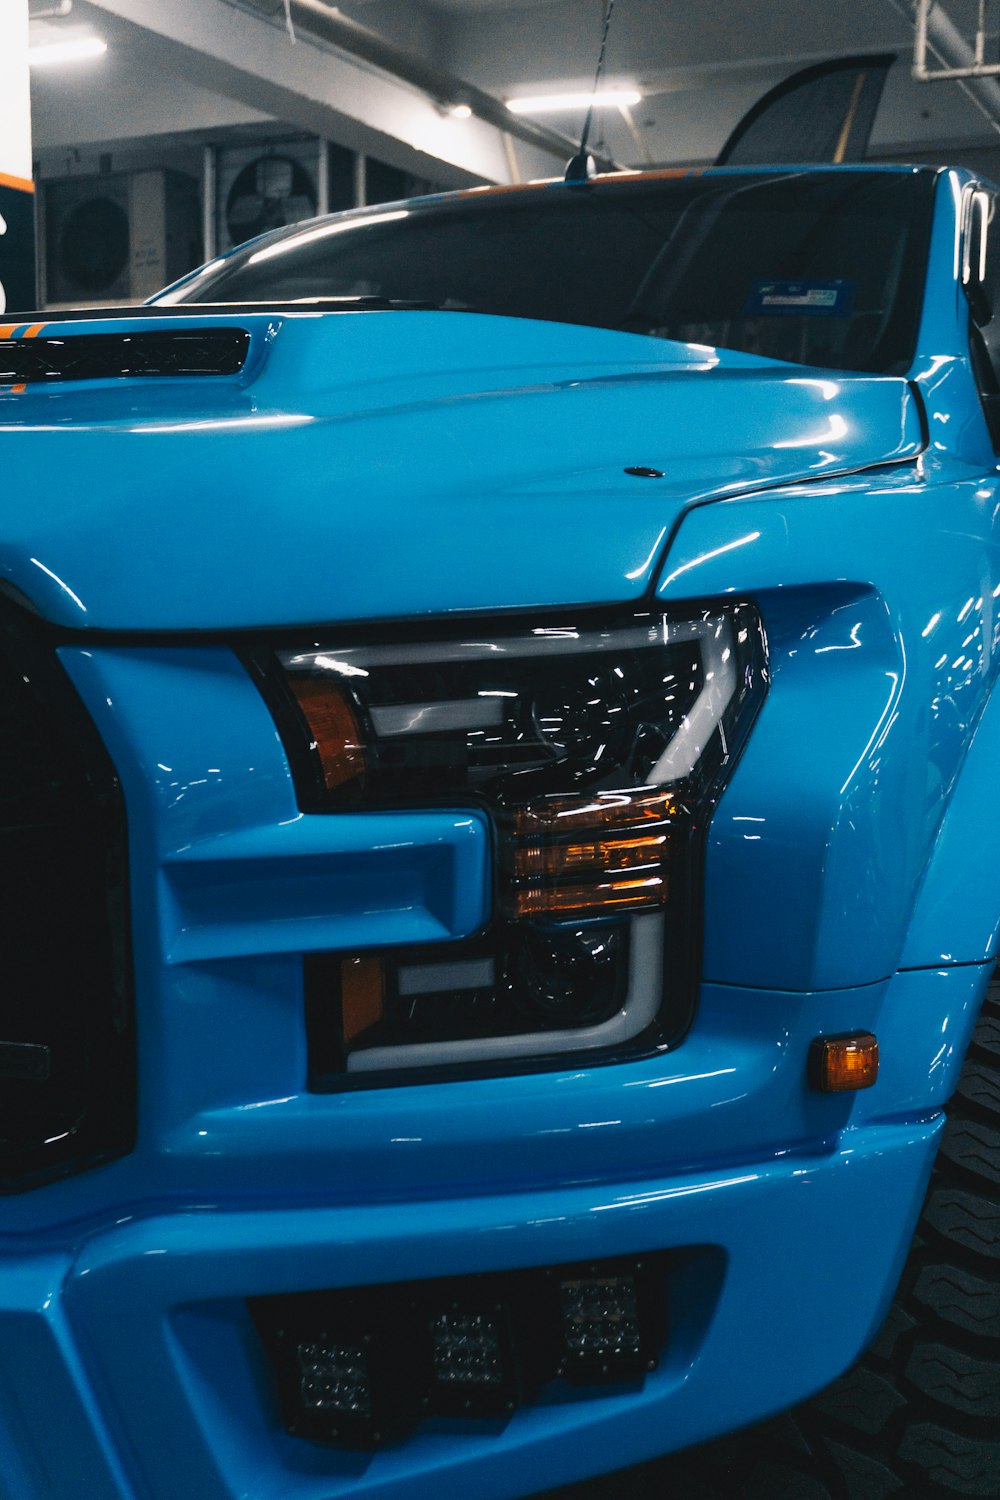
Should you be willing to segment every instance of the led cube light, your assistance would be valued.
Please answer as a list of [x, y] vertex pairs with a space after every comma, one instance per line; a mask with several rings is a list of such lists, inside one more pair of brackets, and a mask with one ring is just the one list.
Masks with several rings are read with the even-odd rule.
[[660, 1322], [641, 1260], [619, 1274], [610, 1273], [605, 1267], [597, 1266], [560, 1277], [559, 1291], [562, 1349], [560, 1371], [572, 1379], [594, 1381], [632, 1378], [656, 1367], [655, 1347], [658, 1341], [655, 1336]]
[[[273, 1373], [286, 1431], [299, 1438], [354, 1447], [373, 1447], [402, 1438], [419, 1417], [419, 1394], [414, 1377], [412, 1350], [414, 1341], [402, 1298], [385, 1303], [364, 1288], [351, 1291], [303, 1294], [287, 1298], [259, 1299], [251, 1306]], [[395, 1326], [398, 1311], [403, 1310], [403, 1324]]]
[[297, 1344], [295, 1352], [299, 1370], [299, 1393], [304, 1409], [345, 1414], [356, 1417], [370, 1418], [372, 1414], [372, 1393], [367, 1353], [363, 1343], [344, 1344], [321, 1336], [320, 1341]]
[[632, 1277], [595, 1278], [562, 1281], [560, 1294], [564, 1340], [569, 1357], [605, 1368], [612, 1361], [637, 1358], [641, 1348], [635, 1281]]
[[519, 1391], [507, 1310], [503, 1304], [486, 1298], [483, 1302], [453, 1302], [446, 1308], [431, 1308], [427, 1320], [432, 1388], [429, 1400], [432, 1408], [440, 1411], [479, 1415], [506, 1415], [518, 1405]]
[[431, 1326], [434, 1371], [436, 1379], [442, 1383], [496, 1385], [502, 1383], [503, 1371], [499, 1331], [494, 1320], [482, 1314], [454, 1311], [439, 1314], [432, 1319]]

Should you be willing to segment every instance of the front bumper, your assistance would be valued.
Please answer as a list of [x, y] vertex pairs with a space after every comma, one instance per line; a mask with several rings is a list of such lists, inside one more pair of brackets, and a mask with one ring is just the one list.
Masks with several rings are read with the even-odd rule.
[[[900, 1226], [913, 1224], [940, 1129], [937, 1120], [858, 1128], [825, 1155], [803, 1155], [677, 1177], [420, 1203], [152, 1214], [94, 1236], [79, 1253], [20, 1259], [15, 1276], [3, 1278], [0, 1344], [8, 1439], [23, 1473], [4, 1477], [18, 1497], [125, 1497], [314, 1500], [338, 1495], [514, 1497], [696, 1442], [775, 1411], [829, 1382], [857, 1355], [873, 1332], [900, 1270]], [[681, 1249], [668, 1278], [672, 1333], [662, 1365], [638, 1389], [579, 1400], [552, 1399], [518, 1411], [507, 1424], [428, 1423], [402, 1445], [372, 1454], [337, 1451], [285, 1434], [244, 1298], [265, 1293], [515, 1267], [655, 1248]]]
[[[986, 972], [955, 969], [899, 975], [891, 984], [832, 995], [782, 996], [707, 987], [694, 1030], [678, 1053], [647, 1063], [491, 1083], [496, 1090], [521, 1090], [519, 1109], [469, 1105], [485, 1083], [386, 1092], [396, 1101], [396, 1154], [384, 1152], [381, 1178], [364, 1152], [352, 1186], [326, 1172], [339, 1144], [318, 1138], [312, 1100], [290, 1099], [253, 1112], [235, 1106], [175, 1136], [143, 1175], [161, 1201], [131, 1203], [82, 1225], [7, 1237], [0, 1295], [0, 1479], [19, 1500], [89, 1499], [214, 1500], [333, 1500], [338, 1495], [516, 1497], [686, 1446], [786, 1407], [837, 1377], [872, 1338], [897, 1280], [943, 1124], [937, 1098], [953, 1086], [951, 1053], [959, 1057]], [[245, 1299], [253, 1296], [503, 1270], [667, 1250], [670, 1333], [661, 1366], [637, 1385], [582, 1398], [554, 1385], [505, 1422], [428, 1421], [402, 1444], [367, 1455], [289, 1437]], [[804, 1083], [804, 1051], [815, 1030], [842, 1029], [846, 1017], [879, 1030], [886, 1062], [877, 1088], [854, 1098], [809, 1096]], [[17, 1201], [19, 1207], [82, 1189], [104, 1198], [135, 1168], [131, 1158]], [[774, 1140], [749, 1157], [721, 1144], [738, 1120], [770, 1116]], [[928, 1039], [935, 1015], [950, 1018], [949, 1055], [916, 1057], [916, 1032]], [[433, 1138], [431, 1093], [452, 1106], [438, 1121], [438, 1136], [451, 1135], [449, 1185]], [[232, 1154], [240, 1116], [254, 1118], [253, 1151]], [[577, 1165], [556, 1183], [549, 1176], [560, 1140]], [[313, 1144], [312, 1187], [296, 1171], [309, 1135]], [[743, 1050], [725, 1043], [737, 1009], [745, 1020]], [[167, 1184], [201, 1175], [203, 1188], [183, 1198]], [[523, 1185], [494, 1181], [493, 1164], [509, 1179], [519, 1158]], [[409, 1114], [410, 1094], [429, 1098], [422, 1113]], [[562, 1092], [561, 1122], [545, 1100]]]

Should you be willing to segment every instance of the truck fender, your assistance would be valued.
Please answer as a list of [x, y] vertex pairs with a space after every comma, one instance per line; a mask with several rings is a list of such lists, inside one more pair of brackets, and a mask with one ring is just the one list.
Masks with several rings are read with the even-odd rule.
[[1000, 693], [994, 687], [986, 703], [934, 841], [907, 930], [900, 963], [902, 969], [995, 961], [1000, 939], [1000, 817]]

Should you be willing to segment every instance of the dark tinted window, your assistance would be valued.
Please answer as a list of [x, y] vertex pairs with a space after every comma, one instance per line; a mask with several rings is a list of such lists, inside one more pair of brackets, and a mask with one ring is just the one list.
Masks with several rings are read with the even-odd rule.
[[270, 242], [252, 246], [191, 286], [184, 296], [193, 301], [281, 301], [325, 297], [369, 297], [604, 327], [734, 348], [786, 360], [830, 367], [898, 371], [907, 368], [914, 349], [935, 178], [932, 172], [805, 172], [770, 175], [718, 174], [657, 181], [610, 182], [402, 205], [363, 216], [310, 224]]

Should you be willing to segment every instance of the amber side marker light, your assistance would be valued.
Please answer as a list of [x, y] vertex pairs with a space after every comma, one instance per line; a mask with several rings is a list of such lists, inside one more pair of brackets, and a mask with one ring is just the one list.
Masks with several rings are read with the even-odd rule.
[[854, 1091], [870, 1087], [876, 1082], [879, 1064], [879, 1048], [877, 1038], [869, 1032], [857, 1032], [852, 1034], [817, 1038], [810, 1045], [808, 1061], [808, 1080], [811, 1088], [825, 1092]]

